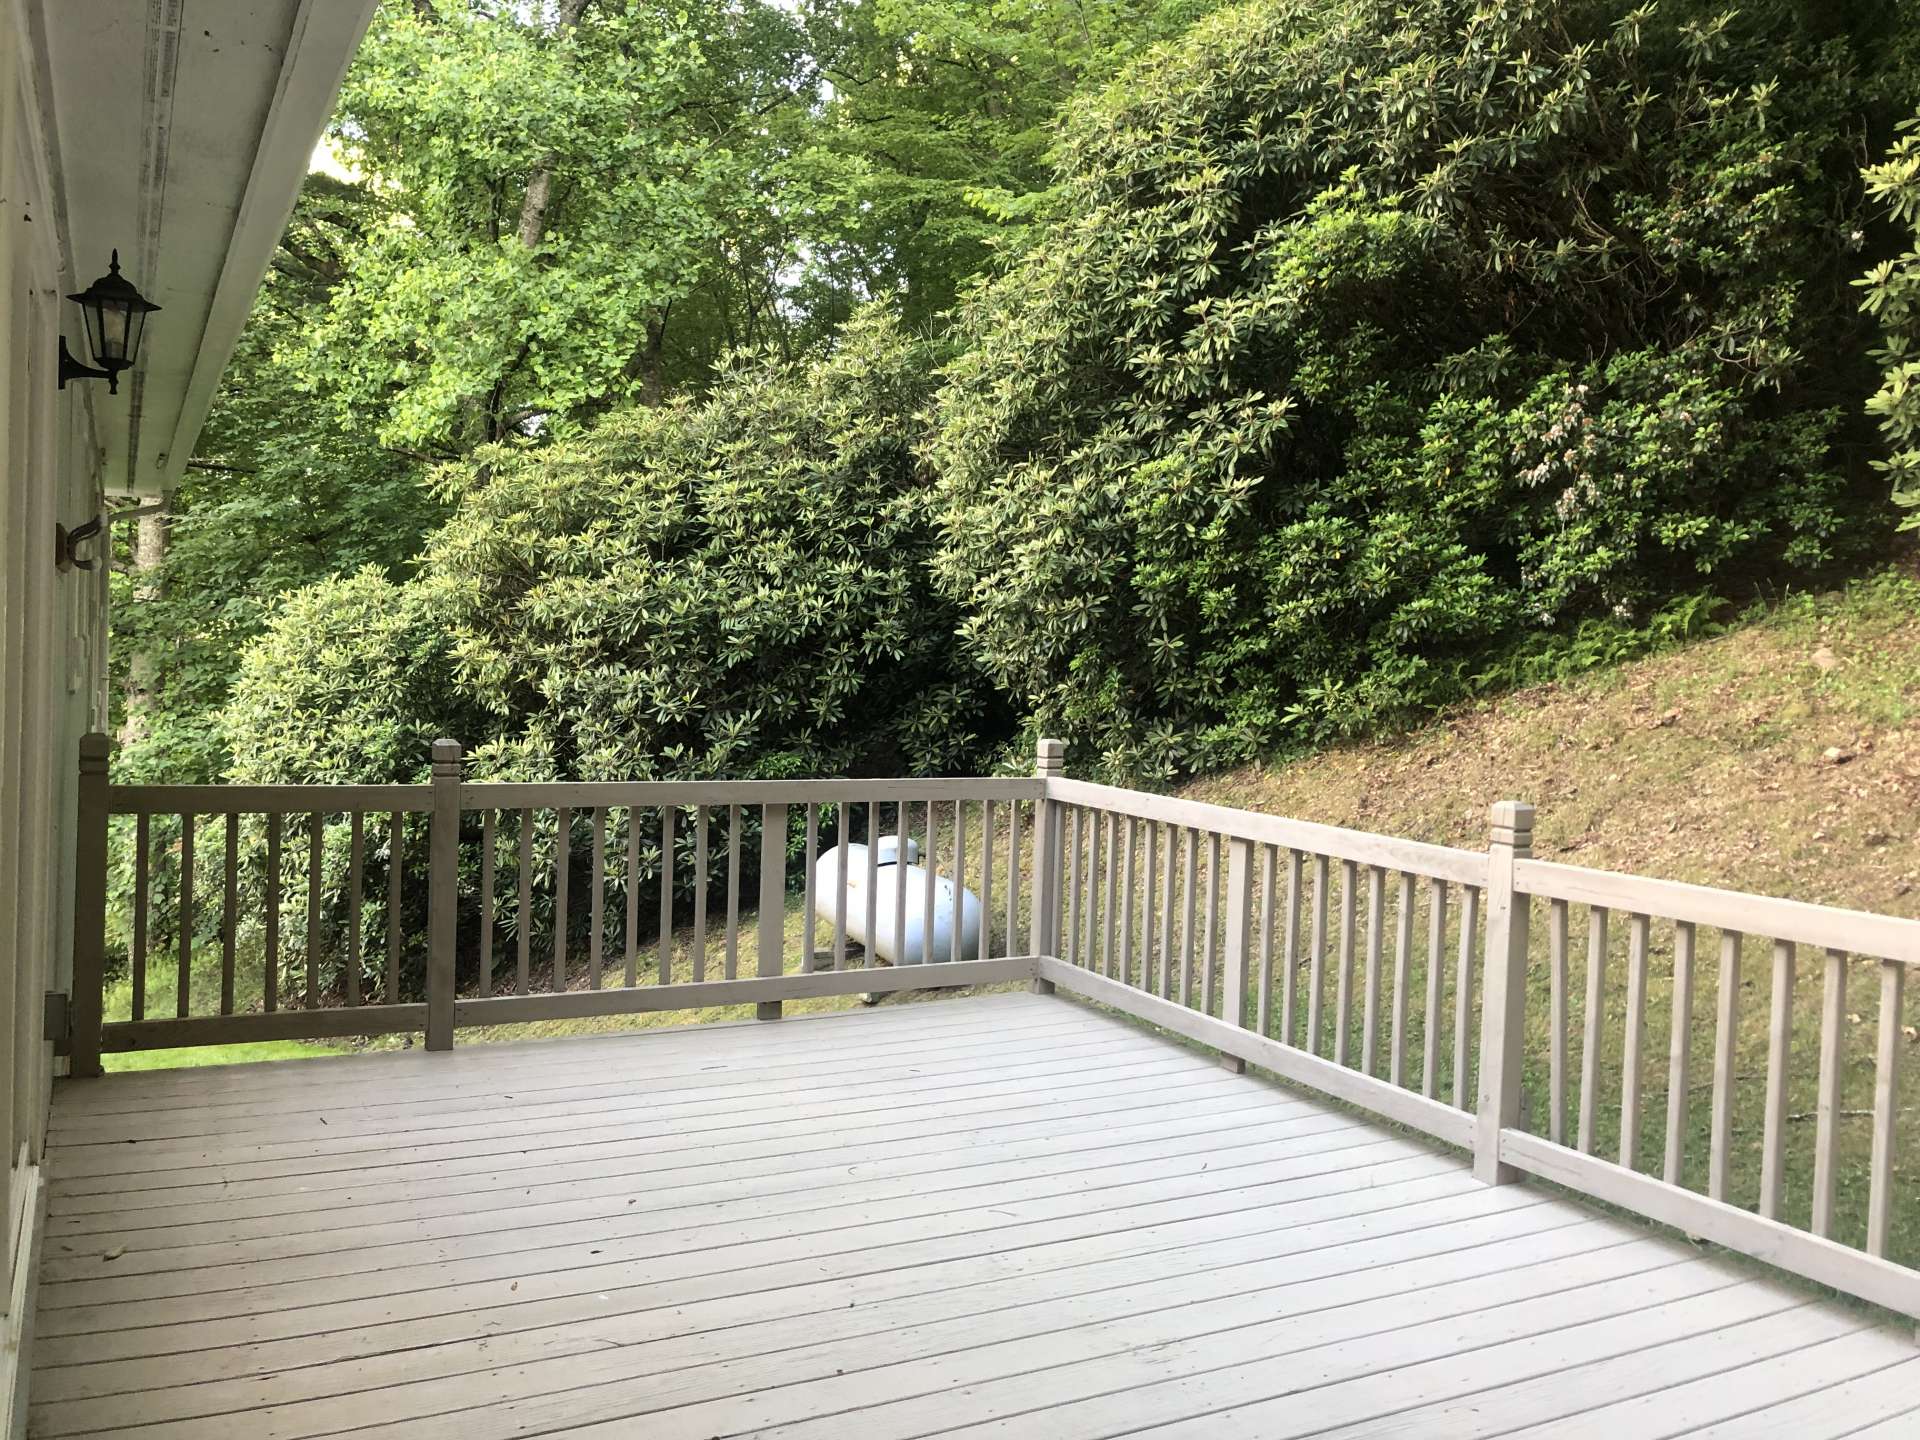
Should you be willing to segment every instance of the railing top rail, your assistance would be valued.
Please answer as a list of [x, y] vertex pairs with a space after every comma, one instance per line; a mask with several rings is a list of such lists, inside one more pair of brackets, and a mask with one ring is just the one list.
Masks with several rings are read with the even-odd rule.
[[1046, 793], [1054, 800], [1187, 827], [1472, 886], [1486, 886], [1489, 860], [1486, 854], [1200, 802], [1072, 780], [1048, 780]]
[[164, 814], [191, 815], [381, 812], [428, 812], [431, 807], [431, 787], [425, 784], [267, 785], [233, 785], [111, 784], [108, 791], [108, 813], [115, 815]]
[[459, 788], [462, 809], [536, 809], [564, 805], [577, 808], [608, 806], [817, 804], [887, 802], [1035, 800], [1043, 794], [1043, 781], [1025, 777], [979, 778], [846, 778], [807, 780], [598, 781], [590, 782], [469, 782]]
[[1920, 921], [1666, 880], [1660, 880], [1539, 860], [1521, 860], [1515, 866], [1515, 888], [1532, 895], [1690, 923], [1920, 966]]

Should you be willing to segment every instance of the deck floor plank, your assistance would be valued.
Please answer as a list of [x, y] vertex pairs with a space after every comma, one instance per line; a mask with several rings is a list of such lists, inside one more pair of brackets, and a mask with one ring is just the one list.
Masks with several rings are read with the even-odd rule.
[[1487, 1435], [1843, 1435], [1845, 1427], [1920, 1426], [1920, 1360], [1909, 1335], [1533, 1186], [1480, 1187], [1463, 1160], [1059, 998], [1004, 995], [781, 1022], [125, 1076], [58, 1086], [49, 1146], [50, 1210], [36, 1323], [30, 1435], [212, 1440], [382, 1434], [465, 1440], [544, 1435], [682, 1437], [1114, 1436]]

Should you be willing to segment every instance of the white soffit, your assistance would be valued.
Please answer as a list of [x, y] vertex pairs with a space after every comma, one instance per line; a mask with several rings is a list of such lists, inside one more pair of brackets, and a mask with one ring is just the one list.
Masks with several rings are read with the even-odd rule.
[[[282, 232], [375, 0], [36, 0], [30, 12], [69, 290], [81, 289], [106, 270], [111, 249], [118, 248], [123, 274], [163, 310], [149, 319], [138, 364], [110, 397], [101, 382], [88, 381], [109, 494], [155, 495], [177, 484]], [[90, 361], [78, 307], [63, 301], [62, 326], [77, 357]]]

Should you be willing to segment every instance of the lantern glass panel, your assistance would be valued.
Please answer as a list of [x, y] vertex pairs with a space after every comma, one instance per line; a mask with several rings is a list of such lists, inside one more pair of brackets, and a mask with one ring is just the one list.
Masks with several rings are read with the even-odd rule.
[[129, 331], [130, 309], [124, 303], [108, 302], [102, 304], [99, 311], [100, 339], [96, 354], [96, 363], [105, 364], [111, 361], [125, 361], [129, 354]]

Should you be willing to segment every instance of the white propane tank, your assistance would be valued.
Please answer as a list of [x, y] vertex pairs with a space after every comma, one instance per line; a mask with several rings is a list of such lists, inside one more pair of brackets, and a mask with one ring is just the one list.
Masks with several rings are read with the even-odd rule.
[[[851, 940], [896, 966], [977, 958], [983, 916], [978, 897], [968, 890], [959, 890], [959, 954], [953, 952], [956, 886], [946, 878], [934, 876], [931, 954], [926, 943], [927, 870], [913, 862], [919, 858], [918, 844], [910, 838], [905, 843], [906, 864], [899, 863], [899, 836], [882, 836], [878, 841], [874, 872], [876, 933], [871, 939], [866, 934], [868, 861], [866, 844], [854, 842], [831, 849], [817, 857], [814, 874], [815, 913], [831, 937], [842, 880], [842, 854], [846, 855], [846, 931]], [[905, 885], [904, 931], [895, 933], [897, 886]]]

